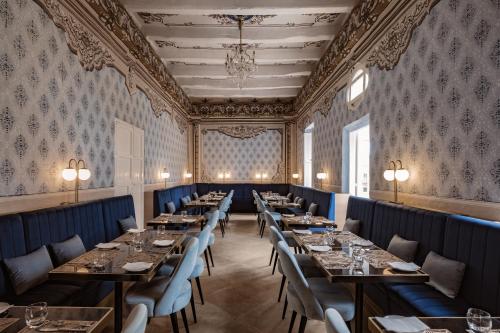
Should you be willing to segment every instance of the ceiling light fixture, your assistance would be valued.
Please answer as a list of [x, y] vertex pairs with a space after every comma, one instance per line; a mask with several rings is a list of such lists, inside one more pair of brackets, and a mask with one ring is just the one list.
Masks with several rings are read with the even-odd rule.
[[242, 33], [244, 21], [244, 16], [238, 16], [233, 19], [238, 21], [239, 32], [240, 36], [240, 40], [239, 44], [232, 47], [232, 51], [227, 53], [225, 66], [228, 73], [233, 79], [239, 88], [242, 89], [244, 83], [250, 74], [251, 73], [256, 71], [257, 67], [255, 63], [255, 49], [251, 55], [248, 53], [250, 46], [242, 43]]

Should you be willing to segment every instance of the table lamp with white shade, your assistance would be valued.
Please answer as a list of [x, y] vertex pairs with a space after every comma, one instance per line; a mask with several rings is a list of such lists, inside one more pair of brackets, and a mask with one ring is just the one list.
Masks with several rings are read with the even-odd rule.
[[404, 182], [408, 180], [410, 175], [409, 171], [403, 167], [401, 159], [394, 161], [390, 161], [389, 165], [389, 169], [385, 170], [383, 174], [384, 179], [388, 181], [393, 181], [394, 189], [394, 203], [398, 203], [400, 204], [403, 202], [398, 202], [398, 182]]
[[162, 172], [160, 174], [161, 179], [163, 179], [165, 183], [165, 188], [167, 188], [167, 182], [170, 177], [170, 173], [168, 172], [166, 168], [164, 168]]
[[327, 174], [324, 172], [318, 172], [316, 176], [317, 178], [320, 182], [320, 189], [322, 189], [322, 184], [324, 179], [325, 180], [327, 178]]
[[78, 203], [79, 199], [79, 185], [81, 180], [83, 181], [88, 180], [91, 176], [91, 171], [87, 168], [84, 160], [70, 159], [69, 163], [67, 168], [63, 169], [62, 174], [63, 179], [67, 181], [75, 181], [75, 203]]

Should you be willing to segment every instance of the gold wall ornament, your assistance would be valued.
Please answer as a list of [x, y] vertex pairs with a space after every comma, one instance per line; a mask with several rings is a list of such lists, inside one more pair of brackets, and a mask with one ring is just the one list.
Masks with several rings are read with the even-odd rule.
[[208, 183], [214, 182], [213, 181], [213, 180], [206, 171], [205, 165], [203, 164], [201, 164], [201, 170], [200, 174], [201, 174], [200, 178], [201, 182]]
[[288, 116], [293, 116], [293, 105], [290, 103], [253, 103], [241, 104], [237, 103], [213, 104], [204, 103], [202, 104], [193, 104], [192, 116], [206, 119], [211, 118], [253, 118], [257, 117], [262, 118], [274, 118]]
[[271, 181], [273, 183], [284, 183], [285, 181], [285, 167], [283, 159], [279, 164], [278, 164], [276, 173], [272, 176]]
[[218, 131], [229, 136], [241, 139], [245, 139], [252, 138], [258, 135], [267, 131], [267, 127], [261, 126], [255, 127], [243, 125], [237, 126], [221, 126], [217, 128], [217, 132]]
[[129, 70], [125, 78], [125, 83], [128, 90], [130, 95], [132, 95], [139, 91], [137, 84], [137, 72], [136, 65], [132, 62], [129, 66]]
[[47, 12], [52, 19], [54, 24], [65, 31], [69, 48], [76, 53], [82, 66], [87, 70], [91, 71], [95, 69], [100, 70], [103, 66], [112, 64], [114, 60], [109, 50], [104, 46], [102, 42], [85, 27], [76, 20], [60, 6], [60, 1], [52, 0], [37, 0]]
[[337, 94], [337, 88], [332, 88], [334, 89], [329, 90], [318, 102], [316, 106], [316, 111], [318, 111], [325, 117], [327, 117], [332, 107], [333, 103], [334, 100]]
[[179, 130], [182, 135], [186, 130], [188, 127], [188, 122], [181, 117], [177, 115], [174, 118], [177, 124]]
[[410, 42], [412, 33], [417, 26], [419, 26], [430, 10], [440, 0], [421, 0], [416, 2], [413, 9], [409, 14], [404, 16], [396, 23], [392, 26], [390, 30], [385, 34], [383, 38], [374, 49], [368, 58], [367, 65], [371, 67], [376, 65], [379, 69], [390, 70], [394, 68], [399, 61], [401, 56], [406, 50]]
[[147, 96], [150, 101], [152, 109], [156, 117], [160, 117], [163, 112], [164, 112], [168, 113], [172, 118], [172, 113], [170, 108], [168, 104], [166, 103], [164, 99], [159, 96], [153, 91], [150, 89], [146, 88], [145, 91], [146, 96]]

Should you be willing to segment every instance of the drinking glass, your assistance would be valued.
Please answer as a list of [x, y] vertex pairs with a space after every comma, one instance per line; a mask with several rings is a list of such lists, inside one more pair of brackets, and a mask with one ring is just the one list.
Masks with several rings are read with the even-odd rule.
[[39, 303], [34, 303], [26, 307], [25, 314], [25, 319], [26, 323], [29, 328], [38, 328], [43, 325], [47, 318], [48, 314], [47, 302], [37, 302]]
[[492, 324], [491, 315], [487, 312], [480, 309], [474, 308], [469, 308], [467, 312], [467, 323], [469, 328], [474, 332], [488, 332], [492, 329]]
[[355, 245], [352, 250], [354, 262], [356, 267], [361, 267], [364, 259], [364, 250], [361, 246]]
[[165, 225], [159, 225], [157, 230], [160, 235], [166, 234], [165, 233]]
[[132, 241], [135, 253], [136, 252], [142, 252], [142, 244], [143, 242], [141, 233], [137, 233], [135, 234], [134, 235]]
[[187, 215], [187, 211], [183, 210], [184, 211], [181, 211], [182, 218], [185, 218]]

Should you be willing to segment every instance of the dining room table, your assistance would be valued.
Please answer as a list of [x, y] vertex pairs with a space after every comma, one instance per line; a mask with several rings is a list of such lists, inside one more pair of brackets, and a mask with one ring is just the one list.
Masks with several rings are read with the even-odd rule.
[[27, 326], [25, 318], [26, 306], [13, 306], [0, 315], [0, 333], [31, 333], [47, 331], [58, 332], [70, 332], [93, 333], [98, 333], [103, 331], [109, 327], [112, 321], [113, 313], [113, 308], [107, 307], [63, 307], [51, 306], [47, 307], [47, 317], [43, 324], [38, 328], [31, 328]]
[[178, 215], [168, 214], [162, 213], [162, 214], [146, 222], [146, 225], [152, 227], [156, 229], [162, 225], [167, 229], [171, 227], [175, 228], [186, 227], [190, 228], [194, 226], [199, 225], [202, 230], [206, 220], [204, 216], [199, 214], [195, 215]]
[[[390, 262], [403, 262], [403, 260], [368, 241], [348, 231], [333, 231], [335, 232], [315, 233], [307, 234], [294, 232], [293, 236], [301, 248], [311, 255], [313, 261], [320, 269], [329, 282], [334, 283], [341, 282], [355, 284], [355, 332], [363, 332], [363, 319], [364, 285], [370, 283], [423, 283], [429, 281], [429, 276], [419, 268], [414, 271], [408, 272], [392, 269]], [[354, 255], [354, 247], [362, 249], [363, 255]]]
[[[466, 317], [416, 317], [432, 331], [429, 332], [442, 333], [457, 333], [468, 332], [469, 330]], [[378, 317], [368, 317], [368, 329], [370, 333], [389, 333], [380, 322]], [[492, 330], [490, 330], [490, 333], [500, 333], [500, 317], [492, 317]]]
[[[48, 275], [50, 279], [114, 281], [114, 306], [115, 320], [114, 324], [115, 332], [121, 332], [122, 321], [123, 283], [139, 281], [147, 282], [151, 281], [167, 258], [180, 247], [186, 236], [186, 231], [168, 231], [162, 232], [152, 229], [147, 229], [138, 234], [130, 232], [125, 233], [112, 241], [107, 249], [95, 248], [50, 271]], [[124, 264], [142, 262], [151, 264], [149, 268], [134, 272], [124, 268]], [[154, 244], [159, 242], [169, 243], [159, 246]]]
[[330, 220], [322, 216], [313, 216], [309, 217], [305, 216], [291, 216], [286, 214], [282, 214], [281, 220], [281, 224], [282, 230], [302, 229], [306, 229], [310, 227], [320, 228], [329, 227], [337, 228], [337, 224], [332, 220]]

